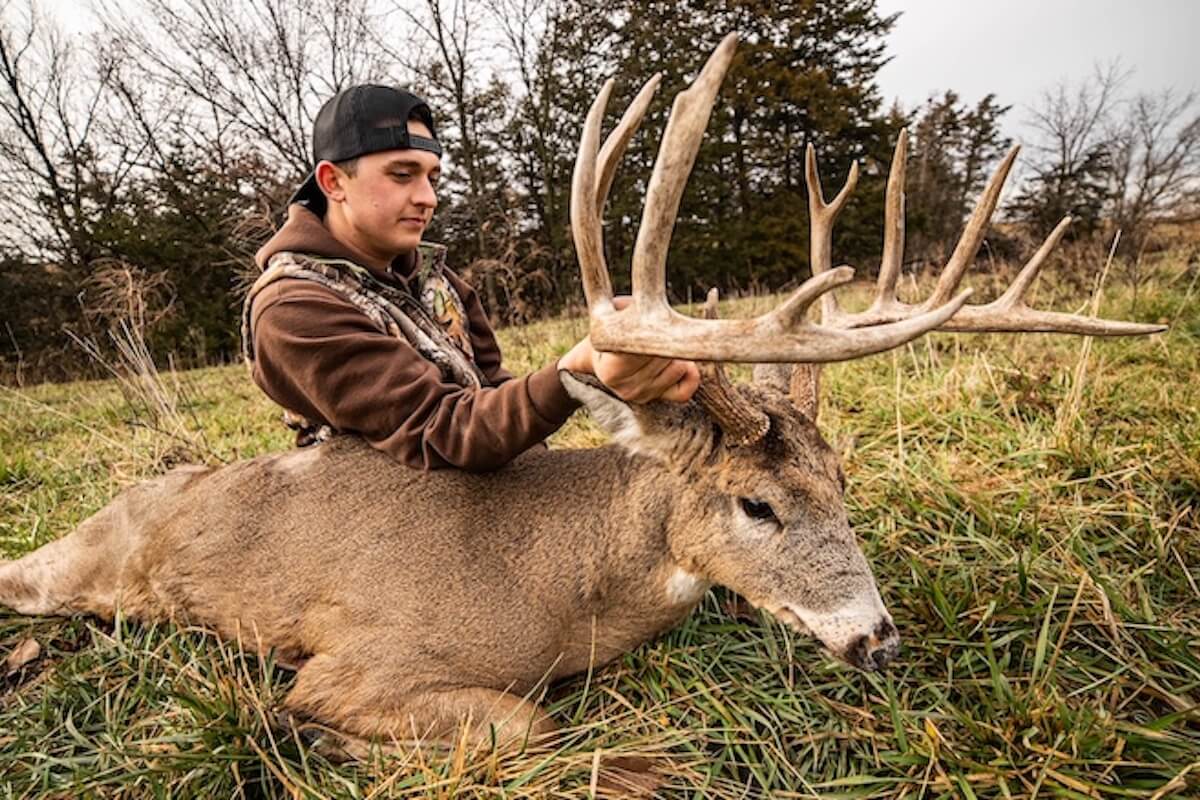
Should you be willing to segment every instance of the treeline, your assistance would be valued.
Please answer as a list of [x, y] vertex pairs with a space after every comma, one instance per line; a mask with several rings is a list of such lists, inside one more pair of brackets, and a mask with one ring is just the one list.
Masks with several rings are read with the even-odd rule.
[[[68, 336], [102, 342], [110, 329], [124, 325], [143, 333], [155, 354], [192, 365], [236, 358], [240, 296], [254, 276], [252, 254], [281, 220], [287, 195], [311, 168], [310, 125], [322, 102], [343, 86], [372, 80], [407, 86], [430, 100], [448, 156], [432, 237], [452, 246], [452, 263], [476, 285], [497, 322], [522, 321], [558, 311], [582, 298], [569, 230], [569, 182], [582, 119], [605, 78], [617, 77], [609, 124], [653, 73], [663, 73], [659, 96], [616, 177], [606, 215], [606, 244], [617, 287], [625, 286], [644, 193], [670, 104], [726, 32], [739, 31], [743, 44], [722, 90], [680, 210], [668, 264], [671, 292], [680, 300], [716, 284], [728, 291], [782, 287], [808, 276], [804, 147], [815, 144], [827, 185], [842, 181], [853, 160], [865, 167], [856, 198], [839, 221], [836, 257], [870, 275], [880, 248], [884, 178], [898, 130], [910, 128], [908, 260], [915, 266], [945, 257], [978, 191], [1009, 144], [999, 124], [1010, 108], [991, 95], [972, 105], [946, 90], [915, 110], [884, 106], [876, 81], [896, 17], [880, 14], [874, 0], [737, 0], [593, 4], [572, 0], [144, 0], [100, 5], [100, 28], [88, 37], [69, 37], [34, 5], [5, 5], [0, 17], [0, 376], [32, 378], [86, 375], [86, 358]], [[1039, 238], [1065, 213], [1081, 218], [1075, 235], [1091, 237], [1119, 225], [1132, 258], [1145, 251], [1154, 220], [1195, 210], [1200, 125], [1191, 96], [1123, 96], [1119, 71], [1111, 70], [1086, 84], [1049, 91], [1035, 117], [1039, 140], [1025, 161], [1033, 173], [1007, 214]]]

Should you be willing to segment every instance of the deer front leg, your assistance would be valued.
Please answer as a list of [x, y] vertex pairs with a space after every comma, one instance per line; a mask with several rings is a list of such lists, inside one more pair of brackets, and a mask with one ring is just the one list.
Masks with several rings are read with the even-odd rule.
[[[376, 755], [408, 756], [413, 747], [433, 744], [451, 747], [464, 745], [470, 750], [515, 750], [527, 741], [532, 742], [556, 732], [558, 726], [535, 702], [507, 692], [480, 687], [413, 692], [394, 705], [381, 693], [382, 702], [359, 702], [348, 697], [360, 687], [343, 687], [346, 699], [334, 708], [330, 696], [339, 688], [326, 682], [347, 677], [345, 665], [324, 654], [310, 659], [299, 672], [297, 683], [284, 702], [284, 712], [276, 718], [283, 728], [294, 731], [320, 754], [335, 761], [349, 760], [368, 761]], [[665, 780], [652, 769], [653, 761], [638, 757], [605, 755], [597, 777], [598, 796], [626, 798], [652, 797]], [[308, 723], [296, 717], [312, 719]]]
[[499, 749], [519, 747], [525, 742], [555, 732], [557, 725], [534, 701], [503, 691], [480, 687], [398, 690], [403, 682], [385, 666], [375, 665], [369, 670], [327, 654], [319, 654], [307, 661], [298, 673], [295, 685], [284, 701], [285, 712], [318, 722], [350, 735], [341, 749], [358, 758], [369, 748], [368, 740], [376, 740], [386, 750], [418, 742], [453, 745], [461, 742], [465, 731], [467, 745], [489, 747], [494, 742]]

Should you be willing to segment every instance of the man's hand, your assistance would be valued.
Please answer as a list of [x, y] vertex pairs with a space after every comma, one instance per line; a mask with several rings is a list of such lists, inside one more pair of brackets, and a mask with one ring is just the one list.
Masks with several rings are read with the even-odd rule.
[[[691, 361], [593, 350], [589, 338], [584, 338], [559, 360], [558, 368], [596, 376], [619, 397], [626, 402], [645, 403], [658, 399], [681, 403], [690, 399], [699, 386], [700, 376], [697, 366]], [[618, 308], [628, 303], [629, 298], [616, 298]]]

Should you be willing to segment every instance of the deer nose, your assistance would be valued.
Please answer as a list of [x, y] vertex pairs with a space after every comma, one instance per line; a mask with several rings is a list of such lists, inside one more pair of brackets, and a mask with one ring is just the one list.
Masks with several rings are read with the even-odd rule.
[[864, 635], [853, 641], [847, 651], [847, 660], [856, 667], [868, 672], [882, 669], [899, 654], [899, 638], [897, 629], [890, 619], [883, 619], [870, 634]]

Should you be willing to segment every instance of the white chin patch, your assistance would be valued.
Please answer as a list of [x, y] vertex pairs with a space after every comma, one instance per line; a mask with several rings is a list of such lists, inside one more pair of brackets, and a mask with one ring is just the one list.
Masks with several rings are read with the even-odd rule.
[[666, 589], [666, 597], [668, 602], [673, 605], [691, 604], [699, 601], [712, 585], [710, 583], [678, 567], [677, 566], [667, 580]]
[[793, 604], [785, 604], [782, 610], [794, 615], [812, 635], [834, 653], [844, 653], [859, 637], [870, 636], [883, 621], [891, 621], [890, 614], [886, 611], [876, 587], [872, 586], [869, 591], [848, 603], [830, 612], [814, 612]]

